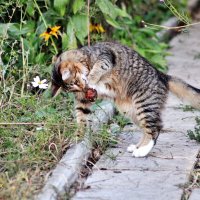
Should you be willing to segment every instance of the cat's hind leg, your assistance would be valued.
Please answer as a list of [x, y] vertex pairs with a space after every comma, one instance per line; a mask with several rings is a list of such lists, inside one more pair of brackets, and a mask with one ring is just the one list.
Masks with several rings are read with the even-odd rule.
[[155, 143], [155, 141], [151, 136], [151, 135], [144, 134], [141, 140], [143, 141], [139, 143], [141, 144], [139, 145], [140, 144], [135, 145], [135, 149], [133, 149], [132, 154], [135, 157], [144, 157], [148, 155], [148, 154], [152, 149]]
[[[152, 143], [153, 140], [151, 135], [147, 134], [143, 134], [142, 138], [141, 138], [139, 143], [137, 144], [132, 144], [127, 147], [127, 151], [134, 154], [132, 155], [136, 157], [142, 157], [147, 155], [153, 147], [154, 146], [154, 142]], [[140, 149], [138, 152], [139, 147]], [[142, 148], [143, 147], [145, 148]], [[140, 155], [141, 153], [141, 156]]]
[[137, 113], [137, 117], [141, 128], [142, 128], [144, 133], [143, 136], [138, 144], [134, 145], [133, 144], [128, 147], [127, 150], [127, 151], [132, 152], [132, 155], [136, 157], [143, 157], [147, 155], [151, 150], [155, 144], [160, 132], [161, 128], [162, 128], [160, 114], [160, 110], [155, 109], [146, 109], [141, 112]]

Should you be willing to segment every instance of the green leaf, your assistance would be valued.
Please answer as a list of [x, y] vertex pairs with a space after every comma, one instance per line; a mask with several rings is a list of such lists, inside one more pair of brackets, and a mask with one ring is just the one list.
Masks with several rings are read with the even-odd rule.
[[[15, 38], [19, 38], [20, 35], [24, 35], [25, 34], [34, 32], [35, 23], [32, 21], [27, 21], [22, 27], [20, 31], [20, 24], [16, 23], [11, 23], [3, 26], [1, 27], [6, 27], [5, 28], [4, 30], [8, 30], [8, 35]], [[0, 34], [1, 36], [1, 32], [0, 30]], [[1, 26], [1, 25], [0, 23], [0, 28]], [[5, 33], [6, 35], [6, 32]]]
[[4, 37], [8, 37], [8, 29], [10, 29], [13, 25], [14, 27], [14, 23], [9, 23], [3, 24], [5, 23], [0, 23], [0, 36]]
[[146, 55], [145, 54], [145, 50], [141, 48], [140, 48], [137, 46], [135, 46], [134, 50], [136, 50], [141, 56], [145, 57]]
[[61, 16], [64, 16], [66, 9], [67, 4], [71, 1], [69, 0], [54, 0], [54, 7]]
[[115, 7], [115, 9], [118, 15], [122, 17], [126, 17], [130, 19], [131, 19], [131, 17], [126, 11], [121, 9], [117, 7]]
[[33, 21], [28, 21], [24, 24], [23, 24], [20, 34], [22, 34], [33, 33], [35, 29], [35, 22]]
[[67, 28], [68, 42], [67, 46], [69, 50], [70, 49], [76, 49], [77, 47], [77, 41], [75, 35], [75, 28], [72, 22], [72, 21], [71, 19], [68, 23]]
[[85, 4], [85, 1], [83, 0], [75, 0], [73, 4], [73, 13], [75, 14], [80, 10], [82, 9]]
[[9, 27], [8, 32], [9, 36], [16, 38], [18, 38], [20, 34], [20, 25], [16, 23], [14, 23], [10, 26]]
[[109, 0], [96, 0], [96, 3], [102, 12], [104, 14], [109, 16], [113, 19], [115, 19], [118, 15], [118, 11], [116, 10], [116, 6], [112, 4]]
[[126, 11], [121, 9], [112, 3], [108, 0], [96, 0], [96, 3], [102, 12], [104, 14], [109, 16], [113, 19], [117, 19], [115, 18], [119, 16], [123, 17], [127, 17], [127, 18], [131, 19], [131, 17]]
[[69, 39], [68, 35], [65, 33], [63, 33], [62, 36], [62, 48], [63, 52], [65, 50], [67, 50]]
[[39, 64], [45, 63], [45, 53], [40, 53], [35, 57], [35, 61], [38, 65]]
[[105, 18], [107, 22], [108, 23], [114, 27], [118, 29], [123, 29], [117, 21], [116, 21], [112, 18], [108, 16], [105, 16]]
[[147, 36], [151, 36], [151, 37], [155, 36], [155, 31], [148, 28], [140, 28], [139, 31], [140, 32], [147, 34]]
[[77, 38], [78, 38], [82, 45], [84, 44], [84, 40], [87, 35], [87, 25], [88, 21], [87, 16], [82, 14], [83, 15], [74, 15], [72, 18], [72, 22], [75, 29], [75, 34]]
[[152, 56], [151, 58], [151, 62], [152, 62], [157, 65], [159, 65], [159, 68], [164, 69], [166, 66], [166, 61], [163, 56], [157, 54], [157, 55]]
[[31, 0], [30, 0], [26, 3], [27, 5], [26, 10], [28, 14], [32, 17], [34, 16], [35, 12], [35, 5], [33, 1]]

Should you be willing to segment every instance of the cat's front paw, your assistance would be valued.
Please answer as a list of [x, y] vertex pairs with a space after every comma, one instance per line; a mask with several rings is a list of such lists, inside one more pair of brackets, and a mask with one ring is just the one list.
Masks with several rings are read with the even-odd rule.
[[132, 152], [132, 156], [137, 157], [143, 157], [147, 156], [149, 152], [150, 152], [154, 145], [154, 140], [150, 140], [150, 141], [147, 145], [139, 147], [140, 148], [135, 148]]
[[96, 88], [94, 88], [97, 82], [96, 77], [95, 79], [95, 75], [91, 74], [89, 74], [88, 77], [88, 81], [89, 87], [94, 89]]

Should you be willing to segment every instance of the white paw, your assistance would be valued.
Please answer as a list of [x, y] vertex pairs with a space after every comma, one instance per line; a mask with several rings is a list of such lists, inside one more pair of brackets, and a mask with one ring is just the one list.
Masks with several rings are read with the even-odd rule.
[[93, 88], [96, 84], [96, 80], [92, 77], [94, 76], [88, 75], [88, 80], [87, 78], [89, 86]]
[[133, 151], [132, 156], [137, 157], [144, 157], [150, 152], [154, 145], [154, 140], [152, 140], [146, 145], [138, 148]]
[[127, 151], [131, 153], [136, 149], [136, 145], [132, 144], [127, 147]]
[[96, 89], [96, 85], [95, 82], [89, 79], [88, 80], [88, 84], [89, 88]]

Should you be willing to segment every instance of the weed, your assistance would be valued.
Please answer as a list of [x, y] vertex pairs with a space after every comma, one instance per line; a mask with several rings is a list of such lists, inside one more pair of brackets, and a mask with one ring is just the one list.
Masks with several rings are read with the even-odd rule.
[[198, 54], [194, 55], [194, 61], [196, 59], [200, 59], [200, 53], [196, 53]]
[[185, 105], [181, 104], [179, 108], [183, 110], [185, 112], [194, 112], [196, 109], [189, 105]]
[[102, 125], [98, 132], [99, 133], [93, 133], [90, 135], [90, 139], [93, 144], [94, 144], [95, 148], [98, 148], [102, 153], [105, 152], [106, 149], [110, 146], [116, 145], [117, 141], [114, 136], [111, 135], [109, 126], [107, 125]]
[[130, 123], [130, 119], [127, 118], [119, 113], [116, 115], [115, 115], [113, 119], [114, 121], [115, 122], [122, 128], [129, 123]]
[[200, 151], [197, 156], [197, 159], [195, 165], [194, 163], [194, 167], [189, 177], [189, 181], [184, 185], [183, 190], [183, 194], [181, 200], [186, 200], [191, 199], [190, 196], [194, 188], [200, 188]]
[[200, 142], [200, 118], [196, 117], [195, 119], [196, 121], [196, 125], [194, 129], [194, 131], [190, 130], [188, 130], [188, 135], [190, 139], [195, 140], [199, 142]]

